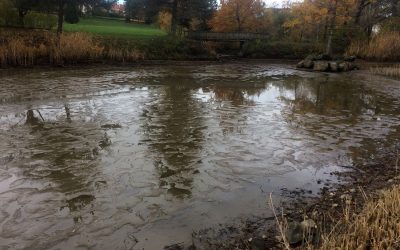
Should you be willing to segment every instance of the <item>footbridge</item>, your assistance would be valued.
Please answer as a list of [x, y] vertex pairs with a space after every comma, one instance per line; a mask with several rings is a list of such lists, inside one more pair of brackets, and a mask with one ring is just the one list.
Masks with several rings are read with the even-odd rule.
[[268, 34], [256, 33], [231, 32], [227, 33], [217, 32], [186, 32], [185, 36], [187, 39], [203, 41], [230, 42], [238, 41], [239, 42], [243, 42], [255, 40], [264, 40], [269, 38]]

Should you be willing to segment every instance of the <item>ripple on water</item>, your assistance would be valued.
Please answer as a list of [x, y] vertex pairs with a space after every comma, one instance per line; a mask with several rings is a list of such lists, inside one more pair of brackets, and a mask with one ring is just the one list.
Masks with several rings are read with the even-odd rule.
[[[281, 187], [290, 188], [303, 187], [317, 189], [320, 178], [332, 178], [323, 174], [339, 165], [347, 165], [370, 159], [384, 147], [392, 145], [400, 136], [398, 101], [399, 85], [391, 81], [377, 85], [377, 79], [361, 74], [326, 75], [297, 71], [286, 65], [255, 63], [234, 63], [191, 66], [158, 66], [130, 68], [92, 68], [57, 70], [34, 70], [23, 74], [11, 72], [2, 76], [0, 99], [0, 247], [21, 248], [89, 248], [106, 249], [122, 247], [155, 248], [178, 241], [187, 241], [192, 231], [218, 223], [226, 223], [243, 216], [265, 215], [265, 192], [280, 192]], [[161, 235], [157, 241], [145, 239], [155, 235]]]

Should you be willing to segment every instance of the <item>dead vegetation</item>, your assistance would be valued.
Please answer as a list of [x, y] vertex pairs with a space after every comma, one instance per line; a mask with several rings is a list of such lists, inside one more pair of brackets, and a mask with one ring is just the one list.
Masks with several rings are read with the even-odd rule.
[[392, 77], [400, 78], [400, 65], [394, 65], [396, 66], [384, 67], [374, 67], [370, 68], [370, 72], [373, 74], [375, 74]]
[[48, 31], [36, 31], [0, 30], [0, 66], [4, 67], [11, 66], [31, 66], [39, 64], [48, 64], [57, 65], [72, 64], [82, 62], [109, 60], [120, 62], [129, 62], [144, 59], [145, 55], [137, 49], [115, 48], [107, 49], [91, 35], [84, 33], [63, 33], [59, 38], [55, 33]]
[[376, 200], [372, 200], [367, 202], [363, 210], [359, 214], [351, 215], [350, 212], [339, 221], [338, 222], [338, 227], [328, 234], [322, 236], [322, 244], [320, 248], [324, 250], [333, 249], [400, 249], [400, 186], [395, 186], [390, 189], [382, 192], [381, 196]]
[[[294, 246], [289, 244], [288, 232], [291, 226], [284, 216], [280, 217], [274, 212], [281, 238], [281, 246], [285, 249], [306, 249], [313, 250], [317, 249], [321, 250], [344, 249], [370, 249], [374, 250], [387, 249], [400, 249], [400, 186], [396, 185], [386, 190], [380, 192], [378, 198], [370, 200], [361, 188], [360, 191], [365, 199], [365, 203], [361, 211], [357, 213], [354, 210], [354, 205], [351, 201], [351, 198], [346, 201], [343, 206], [341, 217], [337, 219], [328, 218], [322, 219], [323, 223], [317, 227], [313, 233], [310, 229], [303, 231], [302, 239], [302, 243]], [[329, 225], [323, 224], [329, 220]], [[306, 216], [304, 221], [310, 220]]]
[[386, 32], [388, 33], [383, 33], [376, 36], [372, 38], [369, 42], [363, 41], [356, 41], [351, 44], [347, 51], [347, 55], [354, 55], [360, 58], [371, 60], [384, 61], [400, 61], [400, 32]]

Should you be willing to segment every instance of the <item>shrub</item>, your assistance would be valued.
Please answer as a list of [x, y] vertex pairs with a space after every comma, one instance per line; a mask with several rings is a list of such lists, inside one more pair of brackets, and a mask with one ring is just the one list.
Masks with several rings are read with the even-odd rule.
[[254, 58], [279, 58], [294, 59], [303, 58], [312, 53], [321, 53], [323, 50], [323, 45], [319, 44], [309, 43], [304, 43], [282, 42], [274, 42], [268, 41], [256, 40], [245, 45], [243, 49], [244, 56]]
[[181, 38], [170, 37], [166, 37], [154, 38], [155, 39], [137, 40], [118, 39], [110, 38], [102, 38], [101, 43], [105, 48], [107, 55], [109, 51], [113, 51], [114, 57], [121, 57], [116, 55], [115, 51], [116, 47], [123, 51], [135, 51], [133, 50], [139, 51], [148, 59], [179, 59], [183, 58], [188, 54], [189, 50], [185, 43]]
[[147, 53], [151, 58], [155, 59], [159, 56], [164, 59], [176, 59], [180, 58], [184, 54], [187, 49], [182, 39], [173, 37], [162, 37], [164, 38], [159, 38], [155, 39], [150, 43], [152, 44], [144, 44], [143, 48], [144, 48]]
[[345, 53], [346, 48], [350, 47], [351, 42], [355, 40], [366, 40], [367, 38], [366, 33], [362, 30], [356, 27], [352, 26], [349, 25], [335, 31], [332, 42], [332, 46], [333, 52], [337, 54], [341, 54]]
[[[51, 29], [56, 25], [57, 21], [57, 17], [54, 15], [35, 12], [30, 11], [24, 18], [24, 26], [28, 28], [32, 28]], [[20, 26], [18, 13], [9, 0], [0, 0], [0, 26], [6, 26], [15, 27]]]
[[16, 10], [13, 7], [12, 3], [8, 0], [0, 0], [0, 25], [3, 26], [16, 26], [18, 23], [18, 14]]
[[39, 13], [35, 12], [30, 12], [25, 16], [24, 21], [24, 23], [25, 27], [31, 28], [52, 29], [57, 25], [57, 15]]
[[381, 31], [386, 33], [389, 32], [400, 32], [400, 17], [392, 17], [387, 20], [381, 25]]
[[170, 31], [172, 19], [172, 16], [170, 12], [164, 11], [160, 11], [158, 15], [158, 24], [159, 28], [165, 31]]

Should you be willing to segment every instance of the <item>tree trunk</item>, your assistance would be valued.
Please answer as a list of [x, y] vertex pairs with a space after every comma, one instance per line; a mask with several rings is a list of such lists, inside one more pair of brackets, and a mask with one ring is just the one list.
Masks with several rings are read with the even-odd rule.
[[172, 12], [171, 29], [171, 33], [174, 37], [176, 34], [178, 22], [178, 0], [173, 0]]
[[331, 56], [332, 54], [332, 44], [333, 34], [335, 27], [336, 20], [337, 14], [337, 8], [338, 0], [334, 0], [334, 6], [332, 7], [331, 14], [331, 20], [329, 30], [328, 40], [327, 41], [326, 54]]
[[58, 17], [57, 34], [60, 35], [62, 33], [63, 29], [64, 14], [65, 0], [59, 0], [58, 13]]
[[368, 24], [368, 26], [366, 28], [367, 37], [370, 39], [372, 38], [372, 34], [373, 24]]
[[303, 38], [304, 28], [301, 28], [300, 35], [300, 41], [298, 42], [302, 42], [303, 40]]
[[329, 32], [327, 43], [326, 52], [327, 55], [332, 55], [332, 41], [333, 33], [333, 29], [331, 28]]
[[27, 13], [27, 12], [21, 9], [19, 9], [18, 12], [18, 24], [22, 27], [24, 27], [24, 18]]
[[360, 23], [360, 20], [363, 9], [368, 5], [369, 5], [370, 2], [366, 0], [358, 0], [358, 4], [354, 19], [354, 23], [357, 25], [361, 24]]
[[399, 15], [399, 0], [392, 0], [391, 3], [392, 10], [391, 10], [393, 18], [394, 17], [398, 17]]
[[329, 20], [328, 16], [326, 16], [325, 21], [324, 27], [323, 40], [325, 42], [327, 38], [328, 30], [328, 26]]
[[240, 8], [237, 0], [236, 3], [236, 19], [238, 27], [238, 32], [241, 32], [242, 30], [241, 20], [240, 15]]

